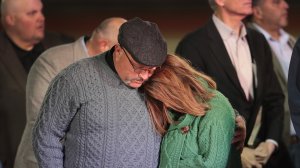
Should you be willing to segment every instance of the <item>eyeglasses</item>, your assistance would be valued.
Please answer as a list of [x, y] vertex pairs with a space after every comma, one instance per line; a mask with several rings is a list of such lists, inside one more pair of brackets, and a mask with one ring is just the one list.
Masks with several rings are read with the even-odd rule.
[[159, 67], [154, 67], [146, 68], [136, 67], [132, 61], [129, 57], [125, 49], [122, 47], [122, 49], [124, 52], [128, 60], [132, 67], [134, 72], [138, 74], [138, 75], [147, 73], [148, 74], [152, 74], [155, 70], [155, 69]]

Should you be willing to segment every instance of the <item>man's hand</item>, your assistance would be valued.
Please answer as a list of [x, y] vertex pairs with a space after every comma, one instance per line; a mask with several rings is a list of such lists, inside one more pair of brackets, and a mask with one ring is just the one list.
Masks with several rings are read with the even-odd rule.
[[236, 127], [234, 137], [232, 141], [232, 143], [235, 143], [237, 147], [237, 150], [241, 150], [239, 151], [242, 152], [244, 147], [244, 144], [246, 136], [246, 123], [244, 119], [241, 115], [237, 115], [235, 119], [236, 125]]
[[261, 142], [257, 148], [255, 150], [255, 154], [256, 160], [260, 163], [264, 165], [265, 164], [266, 164], [272, 154], [275, 149], [275, 145], [273, 143], [269, 142]]
[[243, 168], [254, 168], [252, 167], [258, 168], [262, 168], [262, 164], [259, 163], [256, 159], [255, 154], [255, 150], [247, 147], [244, 147], [243, 151], [241, 155], [241, 159]]

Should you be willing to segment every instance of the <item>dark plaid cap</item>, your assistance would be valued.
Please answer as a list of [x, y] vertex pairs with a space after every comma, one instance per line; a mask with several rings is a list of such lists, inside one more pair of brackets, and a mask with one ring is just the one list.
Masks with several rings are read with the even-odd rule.
[[126, 22], [120, 27], [119, 31], [118, 40], [119, 44], [127, 50], [131, 55], [135, 61], [141, 64], [148, 66], [159, 66], [163, 64], [166, 58], [167, 54], [167, 45], [157, 25], [157, 24], [148, 21], [144, 21], [137, 17], [132, 19], [131, 19]]

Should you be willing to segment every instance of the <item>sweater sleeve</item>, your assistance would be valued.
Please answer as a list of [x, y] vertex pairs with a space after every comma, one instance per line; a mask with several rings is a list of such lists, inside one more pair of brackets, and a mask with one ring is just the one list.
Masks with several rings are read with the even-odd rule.
[[199, 150], [198, 154], [191, 156], [187, 156], [187, 158], [182, 158], [184, 162], [181, 162], [179, 167], [185, 167], [188, 165], [194, 165], [194, 167], [211, 168], [217, 168], [226, 167], [227, 162], [234, 131], [235, 126], [234, 117], [234, 113], [233, 109], [227, 99], [220, 93], [216, 91], [215, 97], [210, 101], [211, 109], [207, 113], [205, 117], [199, 122], [199, 130], [197, 138]]
[[40, 110], [40, 114], [34, 127], [33, 132], [33, 147], [36, 157], [38, 161], [39, 167], [48, 168], [63, 168], [63, 160], [64, 156], [63, 151], [63, 145], [61, 141], [64, 137], [70, 123], [76, 112], [79, 107], [79, 103], [75, 100], [79, 97], [76, 93], [75, 84], [69, 81], [62, 76], [59, 76], [54, 79], [48, 90], [43, 103]]

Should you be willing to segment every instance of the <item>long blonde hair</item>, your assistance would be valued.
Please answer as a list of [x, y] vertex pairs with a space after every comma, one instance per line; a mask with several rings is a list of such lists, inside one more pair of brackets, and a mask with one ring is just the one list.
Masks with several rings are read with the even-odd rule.
[[207, 83], [209, 88], [215, 89], [216, 85], [214, 81], [209, 77], [197, 71], [184, 59], [177, 56], [168, 54], [167, 58], [164, 64], [158, 69], [156, 71], [150, 79], [144, 84], [143, 89], [146, 97], [146, 101], [147, 107], [150, 113], [151, 118], [157, 131], [161, 134], [165, 134], [167, 125], [173, 122], [171, 118], [169, 117], [168, 110], [172, 109], [180, 113], [184, 113], [193, 115], [197, 116], [201, 116], [205, 115], [205, 113], [209, 106], [206, 102], [213, 97], [213, 94], [207, 90], [199, 80], [202, 79], [203, 83]]

